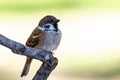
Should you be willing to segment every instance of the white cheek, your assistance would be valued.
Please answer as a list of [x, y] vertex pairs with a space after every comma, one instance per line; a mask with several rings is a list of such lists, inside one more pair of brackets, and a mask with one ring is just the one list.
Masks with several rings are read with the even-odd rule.
[[[54, 26], [51, 24], [50, 23], [43, 25], [43, 27], [39, 26], [38, 25], [38, 29], [42, 30], [43, 31], [47, 30], [48, 31], [55, 30]], [[47, 25], [51, 26], [49, 28], [45, 28], [44, 26], [48, 26]]]
[[49, 29], [52, 30], [54, 30], [55, 29], [53, 25], [52, 24], [48, 24], [50, 25]]

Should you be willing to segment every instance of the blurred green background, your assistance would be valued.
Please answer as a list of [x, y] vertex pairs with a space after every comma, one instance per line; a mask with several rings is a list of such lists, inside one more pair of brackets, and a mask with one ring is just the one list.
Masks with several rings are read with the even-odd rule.
[[[0, 0], [0, 34], [2, 34], [16, 41], [24, 44], [34, 28], [36, 27], [38, 23], [41, 18], [47, 15], [53, 15], [60, 19], [59, 27], [62, 31], [63, 34], [61, 43], [57, 50], [55, 52], [55, 56], [58, 57], [59, 61], [57, 68], [53, 71], [48, 80], [120, 80], [120, 0], [27, 0], [23, 1], [19, 0]], [[39, 68], [41, 64], [41, 62], [36, 60], [33, 61], [29, 74], [25, 77], [20, 79], [20, 75], [22, 71], [25, 61], [26, 57], [13, 54], [10, 50], [2, 46], [0, 46], [0, 80], [31, 80], [34, 75]]]

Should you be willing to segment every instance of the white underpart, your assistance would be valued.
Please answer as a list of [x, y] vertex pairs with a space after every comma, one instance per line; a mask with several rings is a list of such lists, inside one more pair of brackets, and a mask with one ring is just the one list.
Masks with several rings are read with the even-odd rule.
[[[61, 32], [58, 28], [58, 31], [55, 31], [55, 29], [53, 25], [49, 24], [50, 26], [50, 27], [46, 32], [45, 29], [47, 29], [43, 27], [39, 27], [39, 26], [37, 27], [45, 33], [45, 38], [43, 46], [41, 46], [41, 48], [48, 51], [52, 51], [56, 49], [58, 46], [60, 42], [61, 38]], [[47, 23], [47, 25], [48, 25], [48, 24]]]

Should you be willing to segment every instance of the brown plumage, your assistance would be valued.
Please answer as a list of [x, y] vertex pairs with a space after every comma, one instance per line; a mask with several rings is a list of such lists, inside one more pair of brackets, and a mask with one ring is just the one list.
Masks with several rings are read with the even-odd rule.
[[[52, 51], [56, 49], [59, 44], [61, 37], [61, 31], [59, 30], [58, 29], [57, 23], [60, 21], [53, 16], [49, 15], [47, 16], [46, 16], [42, 19], [40, 21], [38, 25], [39, 26], [35, 28], [28, 39], [26, 43], [26, 47], [27, 46], [39, 49], [40, 48], [45, 50]], [[32, 58], [28, 57], [27, 57], [25, 65], [23, 70], [21, 76], [22, 77], [28, 74], [29, 70], [32, 60]], [[47, 24], [47, 28], [46, 26]]]

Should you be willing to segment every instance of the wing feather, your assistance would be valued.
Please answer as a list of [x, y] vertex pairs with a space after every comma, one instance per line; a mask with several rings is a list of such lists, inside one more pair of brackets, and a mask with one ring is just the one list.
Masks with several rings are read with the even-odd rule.
[[38, 27], [36, 27], [31, 34], [26, 43], [26, 46], [33, 47], [35, 47], [39, 42], [40, 37], [42, 37], [42, 32], [39, 28], [38, 30]]

